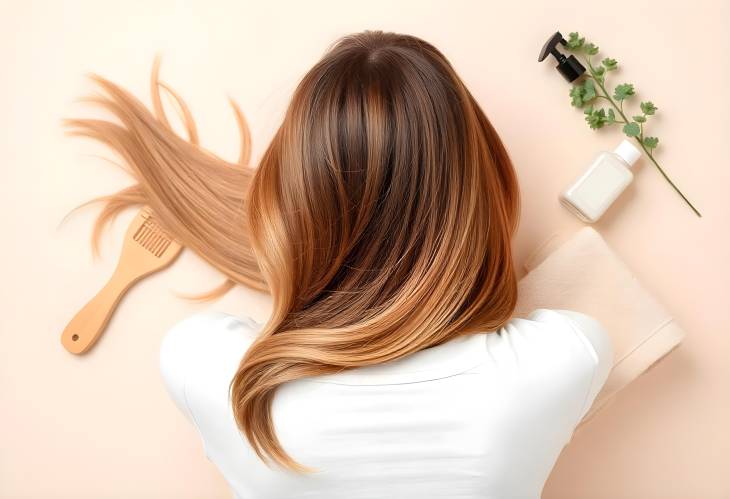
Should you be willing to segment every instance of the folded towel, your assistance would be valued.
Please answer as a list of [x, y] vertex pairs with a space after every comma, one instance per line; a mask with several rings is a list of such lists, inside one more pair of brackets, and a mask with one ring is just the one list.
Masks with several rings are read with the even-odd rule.
[[519, 281], [519, 297], [515, 317], [525, 317], [535, 308], [552, 308], [573, 310], [591, 315], [602, 323], [611, 337], [614, 348], [613, 368], [604, 386], [579, 426], [588, 421], [614, 397], [616, 393], [654, 365], [680, 343], [685, 333], [668, 312], [638, 280], [627, 266], [611, 249], [597, 231], [589, 225], [573, 233], [555, 233], [536, 249], [524, 265], [528, 273]]

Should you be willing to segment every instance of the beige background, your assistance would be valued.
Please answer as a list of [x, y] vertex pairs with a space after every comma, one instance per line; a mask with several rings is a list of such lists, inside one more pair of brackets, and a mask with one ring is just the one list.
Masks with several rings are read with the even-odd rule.
[[729, 454], [730, 386], [730, 292], [730, 164], [728, 3], [719, 1], [493, 2], [358, 2], [0, 2], [0, 124], [0, 208], [4, 243], [0, 248], [1, 289], [0, 340], [0, 497], [10, 498], [228, 498], [226, 483], [204, 457], [195, 433], [167, 398], [158, 373], [158, 347], [166, 328], [185, 316], [206, 307], [265, 318], [269, 309], [268, 297], [240, 288], [213, 304], [195, 305], [176, 298], [174, 292], [198, 292], [220, 283], [221, 276], [188, 251], [173, 267], [142, 282], [125, 298], [104, 337], [90, 355], [78, 359], [62, 350], [58, 337], [68, 320], [109, 277], [119, 254], [122, 235], [134, 212], [124, 213], [104, 237], [101, 260], [91, 261], [90, 230], [98, 205], [80, 211], [59, 226], [64, 213], [83, 201], [128, 185], [130, 179], [119, 169], [94, 155], [112, 156], [93, 142], [63, 137], [60, 118], [95, 114], [94, 110], [72, 101], [93, 89], [83, 74], [94, 71], [126, 86], [149, 103], [148, 80], [154, 52], [162, 52], [162, 76], [188, 100], [198, 121], [205, 146], [231, 159], [237, 158], [237, 130], [225, 98], [228, 93], [239, 101], [252, 123], [256, 160], [279, 121], [294, 84], [338, 36], [370, 27], [413, 33], [433, 42], [451, 59], [503, 137], [519, 171], [523, 193], [523, 221], [515, 244], [520, 262], [550, 232], [582, 226], [557, 201], [557, 193], [582, 170], [599, 150], [614, 147], [622, 137], [617, 128], [594, 133], [568, 101], [569, 86], [548, 63], [535, 62], [542, 43], [555, 30], [584, 32], [622, 66], [611, 82], [635, 82], [640, 98], [652, 100], [660, 109], [648, 128], [662, 140], [657, 154], [669, 173], [705, 216], [697, 219], [644, 158], [635, 169], [636, 181], [596, 228], [690, 334], [682, 346], [623, 393], [566, 447], [545, 489], [546, 498], [730, 498]]

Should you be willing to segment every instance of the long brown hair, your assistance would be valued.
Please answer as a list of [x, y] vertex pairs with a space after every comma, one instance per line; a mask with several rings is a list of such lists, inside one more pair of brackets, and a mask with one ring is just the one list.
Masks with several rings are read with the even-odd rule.
[[[520, 207], [517, 180], [508, 153], [484, 112], [441, 52], [416, 36], [367, 30], [340, 38], [299, 82], [282, 122], [256, 168], [249, 166], [250, 140], [246, 120], [231, 100], [241, 130], [242, 150], [238, 163], [227, 162], [201, 147], [191, 114], [181, 97], [158, 79], [159, 58], [152, 69], [152, 113], [136, 98], [107, 79], [91, 75], [105, 92], [90, 99], [111, 111], [121, 123], [87, 119], [69, 119], [70, 132], [103, 141], [121, 156], [138, 183], [115, 194], [91, 201], [106, 201], [93, 230], [95, 243], [103, 226], [126, 206], [148, 204], [169, 233], [227, 275], [227, 281], [201, 299], [217, 297], [238, 283], [272, 293], [273, 313], [243, 358], [229, 388], [236, 422], [260, 458], [302, 472], [313, 471], [287, 455], [275, 433], [270, 408], [277, 387], [288, 381], [386, 362], [469, 333], [496, 330], [511, 317], [517, 298], [517, 284], [510, 243], [518, 223]], [[160, 98], [161, 88], [176, 100], [188, 133], [187, 140], [175, 134], [167, 119]]]

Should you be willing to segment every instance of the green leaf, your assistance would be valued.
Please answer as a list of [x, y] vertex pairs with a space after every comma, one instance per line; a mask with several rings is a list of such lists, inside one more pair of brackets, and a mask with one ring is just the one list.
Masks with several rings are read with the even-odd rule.
[[584, 49], [588, 55], [594, 55], [598, 53], [599, 49], [599, 47], [598, 47], [592, 43], [588, 43], [584, 45]]
[[575, 85], [570, 89], [571, 105], [573, 106], [581, 108], [584, 106], [583, 95], [584, 90], [582, 85]]
[[581, 47], [584, 43], [585, 39], [584, 37], [579, 37], [579, 32], [570, 32], [566, 47], [570, 50], [575, 50]]
[[644, 137], [642, 143], [648, 148], [652, 149], [657, 147], [659, 140], [657, 137]]
[[597, 95], [595, 89], [594, 82], [590, 79], [586, 79], [583, 84], [583, 98], [582, 96], [584, 102], [588, 102], [594, 99]]
[[585, 120], [589, 124], [590, 128], [595, 129], [602, 128], [605, 124], [609, 124], [613, 122], [612, 118], [613, 114], [612, 110], [610, 108], [607, 116], [605, 109], [602, 108], [594, 110], [591, 105], [590, 110], [592, 112], [585, 112], [586, 115]]
[[623, 128], [623, 131], [627, 136], [632, 137], [638, 136], [641, 132], [639, 124], [635, 122], [632, 122], [625, 124]]
[[646, 101], [648, 102], [641, 102], [640, 106], [643, 113], [647, 115], [653, 115], [658, 108], [650, 101]]
[[607, 71], [612, 71], [616, 69], [617, 69], [617, 62], [615, 59], [609, 58], [604, 58], [601, 62]]
[[595, 75], [599, 75], [599, 76], [604, 74], [605, 68], [602, 66], [598, 66], [593, 69], [593, 74]]
[[613, 98], [620, 101], [624, 100], [630, 96], [634, 94], [634, 88], [632, 84], [628, 83], [624, 83], [616, 86], [614, 93]]
[[647, 120], [645, 116], [641, 115], [637, 115], [632, 117], [634, 121], [638, 122], [639, 123], [643, 123]]
[[614, 111], [611, 107], [607, 109], [603, 108], [594, 109], [593, 105], [589, 105], [584, 108], [585, 120], [592, 129], [598, 129], [616, 122], [616, 116]]

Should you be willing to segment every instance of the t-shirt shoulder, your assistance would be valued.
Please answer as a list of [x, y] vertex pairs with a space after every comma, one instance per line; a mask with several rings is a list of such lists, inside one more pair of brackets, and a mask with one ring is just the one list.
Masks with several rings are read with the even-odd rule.
[[165, 387], [176, 406], [195, 427], [202, 438], [197, 407], [201, 395], [195, 387], [202, 378], [209, 378], [217, 374], [214, 370], [219, 367], [223, 369], [228, 357], [232, 357], [229, 363], [235, 363], [242, 357], [242, 353], [253, 341], [261, 325], [249, 317], [240, 317], [222, 312], [205, 311], [196, 313], [177, 322], [166, 331], [161, 342], [159, 356], [159, 368]]
[[565, 341], [569, 344], [579, 343], [583, 347], [577, 350], [589, 358], [593, 369], [590, 385], [577, 421], [578, 423], [587, 412], [606, 381], [612, 367], [614, 353], [610, 335], [601, 322], [588, 314], [566, 309], [552, 309], [540, 308], [533, 311], [526, 319], [550, 326], [551, 338], [557, 342]]

